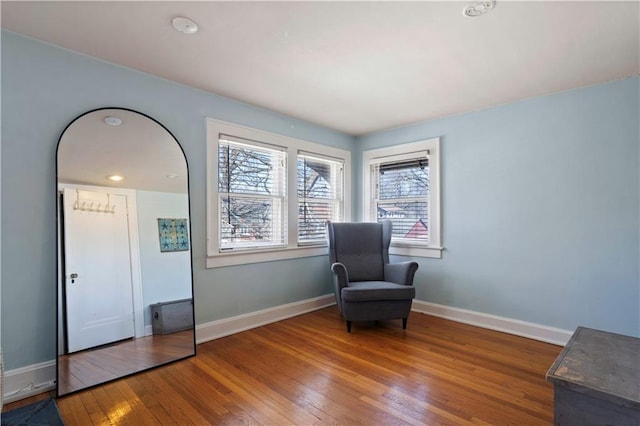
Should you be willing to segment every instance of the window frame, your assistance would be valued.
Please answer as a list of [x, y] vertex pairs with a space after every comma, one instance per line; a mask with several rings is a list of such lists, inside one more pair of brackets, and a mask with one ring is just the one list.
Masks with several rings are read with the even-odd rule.
[[[207, 146], [207, 171], [206, 192], [207, 218], [206, 268], [211, 268], [305, 257], [327, 255], [327, 241], [320, 244], [298, 244], [298, 234], [297, 160], [300, 153], [318, 157], [342, 161], [344, 165], [343, 176], [343, 216], [345, 221], [351, 220], [351, 151], [252, 128], [211, 118], [206, 118]], [[256, 145], [265, 144], [283, 148], [286, 152], [287, 163], [286, 168], [286, 196], [288, 200], [285, 214], [287, 239], [282, 247], [248, 248], [221, 251], [218, 244], [220, 228], [219, 217], [218, 164], [218, 155], [220, 134], [250, 141], [256, 141]]]
[[[342, 177], [342, 184], [340, 188], [333, 188], [332, 193], [340, 196], [328, 198], [300, 197], [296, 190], [296, 199], [298, 207], [300, 206], [300, 201], [304, 202], [315, 201], [330, 203], [336, 203], [341, 207], [342, 215], [337, 219], [331, 219], [334, 221], [345, 221], [345, 212], [346, 204], [351, 202], [351, 200], [346, 200], [345, 193], [345, 171], [346, 167], [345, 160], [341, 158], [331, 157], [325, 155], [298, 150], [296, 163], [301, 158], [310, 158], [322, 162], [333, 163], [337, 166]], [[326, 241], [314, 240], [300, 241], [300, 236], [298, 233], [297, 238], [298, 246], [310, 246], [327, 245]], [[298, 215], [295, 216], [299, 226], [300, 222]]]
[[363, 151], [362, 171], [363, 175], [363, 192], [362, 215], [365, 221], [377, 222], [377, 212], [375, 208], [375, 191], [373, 187], [375, 179], [372, 175], [372, 165], [385, 162], [422, 157], [428, 151], [429, 165], [429, 242], [392, 239], [390, 249], [390, 254], [434, 258], [441, 258], [443, 249], [442, 242], [442, 221], [441, 214], [440, 137], [429, 139], [406, 143], [393, 146]]
[[[222, 201], [225, 197], [229, 199], [270, 199], [273, 207], [277, 207], [279, 219], [273, 219], [272, 222], [277, 222], [273, 229], [274, 233], [280, 235], [281, 242], [274, 239], [261, 243], [251, 239], [247, 244], [239, 243], [233, 243], [223, 247], [220, 235], [218, 235], [219, 251], [222, 252], [231, 250], [235, 251], [246, 250], [246, 251], [285, 247], [287, 240], [286, 214], [288, 205], [287, 196], [287, 173], [286, 162], [287, 152], [285, 148], [280, 146], [268, 145], [257, 141], [239, 140], [239, 138], [226, 135], [219, 135], [218, 142], [218, 155], [220, 151], [220, 139], [226, 140], [224, 145], [238, 147], [244, 147], [255, 152], [266, 153], [271, 158], [285, 157], [278, 159], [282, 162], [279, 167], [280, 173], [274, 173], [274, 182], [277, 192], [273, 194], [265, 194], [242, 191], [224, 192], [218, 185], [218, 209], [222, 205]], [[218, 215], [218, 230], [222, 229], [223, 219], [222, 215]], [[231, 175], [227, 178], [231, 181]], [[218, 167], [220, 162], [218, 159]]]

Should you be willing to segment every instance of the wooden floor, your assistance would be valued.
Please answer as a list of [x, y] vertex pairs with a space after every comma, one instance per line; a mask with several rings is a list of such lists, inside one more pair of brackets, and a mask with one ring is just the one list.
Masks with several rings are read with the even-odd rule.
[[114, 344], [61, 356], [58, 360], [58, 384], [60, 396], [80, 390], [124, 376], [191, 355], [194, 351], [194, 344], [193, 329], [163, 335], [155, 335], [125, 340]]
[[195, 357], [59, 399], [58, 405], [66, 425], [113, 424], [197, 424], [261, 424], [270, 425], [355, 424], [378, 425], [413, 424], [443, 425], [449, 424], [539, 425], [552, 423], [553, 388], [545, 380], [545, 373], [561, 350], [556, 346], [415, 313], [411, 313], [407, 330], [402, 330], [400, 321], [381, 322], [377, 324], [355, 323], [351, 334], [347, 334], [335, 306], [199, 345]]

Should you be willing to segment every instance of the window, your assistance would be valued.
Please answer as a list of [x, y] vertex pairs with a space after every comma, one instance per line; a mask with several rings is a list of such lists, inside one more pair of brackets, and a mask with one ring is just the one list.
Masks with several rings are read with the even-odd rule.
[[350, 155], [349, 151], [219, 121], [207, 119], [208, 158], [207, 267], [223, 266], [326, 254], [326, 220], [349, 220], [348, 190], [350, 183], [349, 171]]
[[363, 153], [364, 187], [364, 218], [368, 221], [392, 220], [393, 224], [391, 254], [396, 254], [432, 257], [441, 257], [439, 160], [439, 138], [368, 151]]
[[342, 221], [344, 216], [343, 183], [343, 161], [319, 158], [307, 153], [298, 155], [297, 166], [298, 227], [298, 243], [302, 245], [324, 243], [326, 239], [326, 220]]
[[392, 235], [397, 240], [412, 240], [429, 242], [428, 223], [429, 185], [428, 166], [428, 154], [408, 160], [392, 161], [372, 165], [372, 174], [375, 180], [375, 187], [376, 191], [374, 201], [378, 220], [391, 219], [394, 225]]
[[218, 154], [218, 192], [220, 219], [219, 246], [221, 250], [248, 248], [273, 247], [284, 246], [286, 242], [285, 216], [286, 208], [286, 153], [282, 148], [267, 147], [221, 134], [219, 141]]

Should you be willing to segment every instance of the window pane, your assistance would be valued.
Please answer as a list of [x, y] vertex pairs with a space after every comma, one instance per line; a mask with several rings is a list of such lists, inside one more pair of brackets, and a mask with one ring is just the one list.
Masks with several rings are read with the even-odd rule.
[[326, 238], [326, 222], [331, 219], [335, 221], [336, 213], [339, 209], [335, 202], [311, 201], [307, 201], [299, 203], [299, 218], [298, 241], [303, 242], [324, 241]]
[[218, 179], [220, 192], [231, 193], [274, 195], [281, 195], [282, 186], [284, 165], [283, 153], [278, 153], [266, 150], [255, 149], [239, 145], [220, 143], [219, 150]]
[[326, 162], [316, 161], [303, 157], [299, 156], [297, 163], [297, 193], [299, 198], [334, 198], [335, 189], [331, 187], [331, 182], [335, 179], [332, 175], [332, 166]]
[[391, 220], [393, 224], [392, 236], [398, 238], [405, 238], [418, 239], [428, 241], [429, 237], [428, 226], [428, 202], [424, 201], [392, 202], [384, 202], [380, 201], [377, 206], [377, 213], [378, 221], [387, 220]]
[[221, 197], [220, 201], [221, 223], [220, 235], [221, 243], [221, 248], [226, 248], [244, 246], [254, 246], [280, 244], [284, 243], [284, 234], [281, 227], [282, 217], [282, 204], [278, 199], [270, 198], [255, 198]]
[[326, 239], [326, 220], [338, 221], [343, 219], [342, 197], [343, 179], [341, 162], [299, 155], [297, 162], [298, 227], [298, 243], [323, 243]]
[[424, 197], [428, 196], [429, 188], [429, 179], [428, 166], [419, 166], [414, 162], [412, 165], [394, 168], [393, 165], [380, 165], [378, 175], [378, 183], [379, 199], [394, 199], [410, 197]]
[[427, 241], [429, 237], [428, 229], [429, 225], [428, 211], [429, 189], [429, 176], [428, 159], [416, 159], [381, 164], [374, 169], [377, 179], [378, 200], [377, 205], [377, 220], [391, 220], [393, 224], [393, 238], [417, 239]]

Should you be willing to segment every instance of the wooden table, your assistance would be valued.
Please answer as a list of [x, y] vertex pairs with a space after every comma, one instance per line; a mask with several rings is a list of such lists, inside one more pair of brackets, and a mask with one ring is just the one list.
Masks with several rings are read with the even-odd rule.
[[547, 373], [547, 380], [554, 384], [554, 416], [556, 425], [631, 425], [636, 426], [640, 425], [640, 339], [583, 327], [578, 327], [569, 341]]

